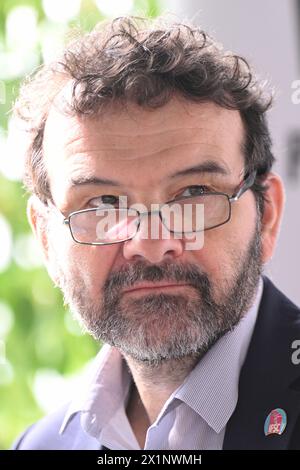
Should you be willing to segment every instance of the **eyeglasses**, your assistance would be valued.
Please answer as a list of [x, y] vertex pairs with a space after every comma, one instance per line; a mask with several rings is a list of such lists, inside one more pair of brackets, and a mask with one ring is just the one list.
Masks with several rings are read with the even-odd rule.
[[163, 225], [173, 234], [184, 235], [213, 229], [227, 223], [231, 217], [231, 204], [236, 201], [249, 189], [253, 186], [256, 176], [256, 170], [245, 176], [232, 196], [221, 192], [206, 192], [196, 196], [186, 196], [182, 198], [169, 201], [160, 205], [159, 211], [151, 211], [141, 212], [133, 208], [116, 208], [112, 207], [98, 208], [90, 208], [70, 213], [62, 222], [69, 226], [72, 238], [76, 243], [88, 245], [107, 245], [124, 242], [133, 238], [139, 230], [142, 216], [157, 213]]

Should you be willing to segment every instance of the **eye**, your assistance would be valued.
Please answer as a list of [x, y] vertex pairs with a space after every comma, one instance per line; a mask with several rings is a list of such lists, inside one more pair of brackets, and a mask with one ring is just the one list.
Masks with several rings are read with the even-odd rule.
[[99, 207], [107, 205], [115, 205], [119, 203], [119, 198], [118, 196], [110, 195], [101, 195], [103, 196], [98, 196], [92, 199], [88, 202], [88, 205], [92, 207]]
[[214, 191], [209, 187], [204, 185], [193, 185], [188, 187], [185, 190], [180, 193], [180, 197], [191, 197], [201, 195], [205, 193], [212, 192]]

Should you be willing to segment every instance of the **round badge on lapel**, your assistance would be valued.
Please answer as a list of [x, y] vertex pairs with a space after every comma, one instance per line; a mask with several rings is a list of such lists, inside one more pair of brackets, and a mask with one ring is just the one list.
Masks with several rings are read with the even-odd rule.
[[276, 408], [270, 412], [265, 421], [264, 428], [264, 432], [267, 437], [267, 435], [276, 434], [281, 435], [284, 431], [286, 427], [287, 423], [287, 416], [286, 412], [282, 409], [280, 408]]

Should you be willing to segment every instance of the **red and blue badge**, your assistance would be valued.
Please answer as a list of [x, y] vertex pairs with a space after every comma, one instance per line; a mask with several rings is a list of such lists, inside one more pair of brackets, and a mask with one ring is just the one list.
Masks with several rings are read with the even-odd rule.
[[277, 409], [272, 410], [265, 420], [264, 428], [264, 432], [267, 437], [267, 435], [276, 434], [281, 435], [284, 431], [286, 427], [287, 423], [287, 417], [286, 413], [283, 409], [279, 408], [275, 408]]

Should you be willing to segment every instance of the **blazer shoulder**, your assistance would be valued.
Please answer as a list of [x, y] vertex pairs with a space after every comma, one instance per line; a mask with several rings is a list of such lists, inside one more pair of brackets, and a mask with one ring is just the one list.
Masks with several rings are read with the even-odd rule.
[[262, 309], [268, 310], [272, 312], [277, 311], [281, 319], [288, 322], [292, 322], [294, 327], [300, 327], [300, 310], [299, 306], [295, 305], [286, 295], [277, 288], [267, 276], [263, 276], [264, 286], [264, 290], [262, 300], [260, 307]]
[[13, 445], [12, 450], [56, 450], [65, 449], [67, 443], [64, 435], [59, 434], [59, 431], [68, 408], [69, 404], [62, 406], [55, 411], [47, 415], [37, 422], [26, 429], [17, 439]]

